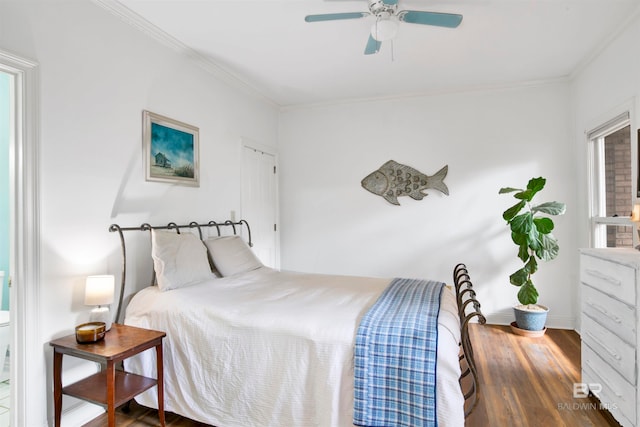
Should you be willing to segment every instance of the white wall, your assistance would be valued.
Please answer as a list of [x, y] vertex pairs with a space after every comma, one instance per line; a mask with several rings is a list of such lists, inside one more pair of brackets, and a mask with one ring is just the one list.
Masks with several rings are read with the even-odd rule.
[[[571, 107], [574, 118], [575, 149], [577, 168], [577, 189], [578, 199], [577, 234], [579, 247], [590, 247], [589, 236], [590, 227], [589, 214], [588, 163], [587, 140], [585, 133], [624, 111], [631, 110], [631, 137], [633, 159], [638, 155], [637, 132], [640, 121], [640, 109], [638, 105], [640, 98], [640, 37], [640, 18], [637, 14], [625, 30], [601, 53], [578, 73], [571, 83]], [[632, 165], [633, 175], [633, 194], [636, 194], [637, 165], [634, 161]], [[638, 201], [635, 197], [633, 203]], [[578, 330], [580, 329], [578, 317]]]
[[[204, 71], [184, 56], [164, 46], [88, 1], [1, 1], [0, 6], [0, 49], [37, 61], [40, 75], [40, 161], [41, 280], [39, 304], [40, 330], [30, 332], [40, 334], [43, 343], [42, 366], [31, 367], [48, 374], [35, 389], [42, 390], [41, 396], [31, 396], [30, 409], [34, 418], [42, 421], [51, 416], [51, 350], [47, 343], [50, 339], [71, 333], [74, 326], [88, 319], [88, 308], [83, 305], [84, 277], [90, 274], [119, 273], [119, 243], [116, 235], [107, 231], [109, 224], [136, 225], [146, 221], [154, 223], [219, 220], [228, 218], [230, 210], [240, 211], [240, 138], [245, 137], [268, 146], [277, 145], [277, 108], [244, 90], [235, 89]], [[200, 127], [201, 186], [197, 188], [144, 182], [141, 135], [142, 113], [146, 109]], [[82, 366], [65, 360], [65, 379], [69, 381]], [[66, 406], [73, 400], [65, 397]]]
[[[577, 174], [579, 201], [579, 247], [589, 247], [588, 175], [587, 142], [585, 133], [615, 116], [625, 110], [632, 109], [631, 121], [632, 149], [635, 156], [637, 152], [637, 138], [636, 131], [640, 122], [638, 99], [640, 95], [640, 37], [640, 19], [636, 16], [635, 20], [596, 58], [583, 69], [573, 80], [571, 86], [571, 107], [574, 118], [575, 147], [578, 170]], [[637, 171], [637, 166], [634, 162], [632, 170]]]
[[[524, 187], [530, 178], [542, 175], [548, 179], [543, 201], [557, 200], [567, 202], [569, 212], [555, 222], [561, 249], [559, 258], [541, 267], [534, 280], [540, 291], [540, 303], [550, 306], [549, 326], [573, 328], [577, 307], [574, 290], [576, 257], [575, 231], [575, 166], [570, 121], [567, 83], [554, 83], [541, 86], [371, 102], [291, 109], [281, 114], [280, 132], [282, 269], [390, 277], [422, 277], [451, 282], [452, 269], [457, 262], [467, 263], [485, 312], [493, 323], [509, 323], [514, 319], [510, 308], [517, 303], [517, 289], [509, 284], [508, 275], [521, 266], [507, 226], [501, 216], [503, 211], [515, 203], [511, 196], [497, 195], [503, 186]], [[431, 190], [425, 199], [418, 201], [405, 197], [399, 199], [401, 206], [395, 206], [363, 189], [359, 181], [391, 158], [430, 175], [448, 163], [450, 172], [445, 180], [451, 196]]]

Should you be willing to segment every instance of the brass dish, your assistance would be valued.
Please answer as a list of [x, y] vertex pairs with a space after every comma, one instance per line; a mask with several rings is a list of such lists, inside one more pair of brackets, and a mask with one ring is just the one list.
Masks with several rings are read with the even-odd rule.
[[106, 326], [105, 322], [91, 322], [87, 323], [81, 324], [75, 327], [76, 335], [76, 341], [79, 343], [91, 343], [96, 342], [104, 338], [106, 331]]

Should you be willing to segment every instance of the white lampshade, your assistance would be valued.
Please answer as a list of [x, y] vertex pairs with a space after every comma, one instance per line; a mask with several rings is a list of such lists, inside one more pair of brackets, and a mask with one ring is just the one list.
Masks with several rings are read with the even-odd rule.
[[386, 41], [392, 39], [397, 35], [399, 27], [399, 23], [394, 17], [387, 18], [378, 18], [371, 28], [371, 36], [376, 40], [381, 42]]
[[108, 305], [112, 303], [114, 299], [114, 287], [115, 279], [113, 275], [98, 275], [94, 276], [89, 276], [86, 278], [85, 297], [85, 305], [95, 306]]
[[108, 305], [112, 303], [114, 299], [114, 286], [115, 280], [113, 275], [98, 275], [96, 276], [89, 276], [86, 278], [85, 295], [85, 305], [97, 306], [91, 312], [90, 317], [90, 321], [95, 322], [104, 322], [106, 331], [110, 330], [112, 324], [111, 315]]

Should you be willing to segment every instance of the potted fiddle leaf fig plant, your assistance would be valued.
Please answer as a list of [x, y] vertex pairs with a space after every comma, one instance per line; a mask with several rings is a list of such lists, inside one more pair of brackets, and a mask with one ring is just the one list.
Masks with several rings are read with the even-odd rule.
[[553, 235], [554, 223], [550, 217], [565, 214], [566, 204], [559, 202], [534, 203], [534, 198], [544, 187], [546, 183], [546, 178], [539, 177], [530, 179], [525, 189], [507, 187], [499, 189], [499, 194], [513, 193], [513, 197], [517, 200], [516, 204], [504, 211], [503, 216], [510, 228], [512, 240], [518, 248], [518, 258], [523, 262], [523, 266], [510, 275], [510, 283], [520, 288], [517, 295], [520, 305], [514, 306], [514, 312], [516, 319], [514, 326], [522, 330], [544, 332], [548, 308], [537, 303], [539, 295], [531, 277], [538, 269], [539, 261], [546, 261], [553, 260], [559, 254], [559, 246], [557, 240]]

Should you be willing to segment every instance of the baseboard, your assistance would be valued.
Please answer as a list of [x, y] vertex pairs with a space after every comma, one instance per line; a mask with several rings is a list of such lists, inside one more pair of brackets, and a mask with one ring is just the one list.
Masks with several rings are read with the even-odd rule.
[[81, 426], [89, 422], [104, 413], [106, 411], [102, 407], [82, 401], [78, 401], [78, 403], [64, 410], [61, 417], [61, 425], [66, 426]]
[[[576, 330], [575, 318], [568, 316], [549, 314], [547, 317], [546, 328]], [[511, 314], [498, 313], [496, 314], [486, 315], [487, 322], [488, 324], [503, 325], [510, 325], [510, 323], [514, 321], [514, 316]]]

